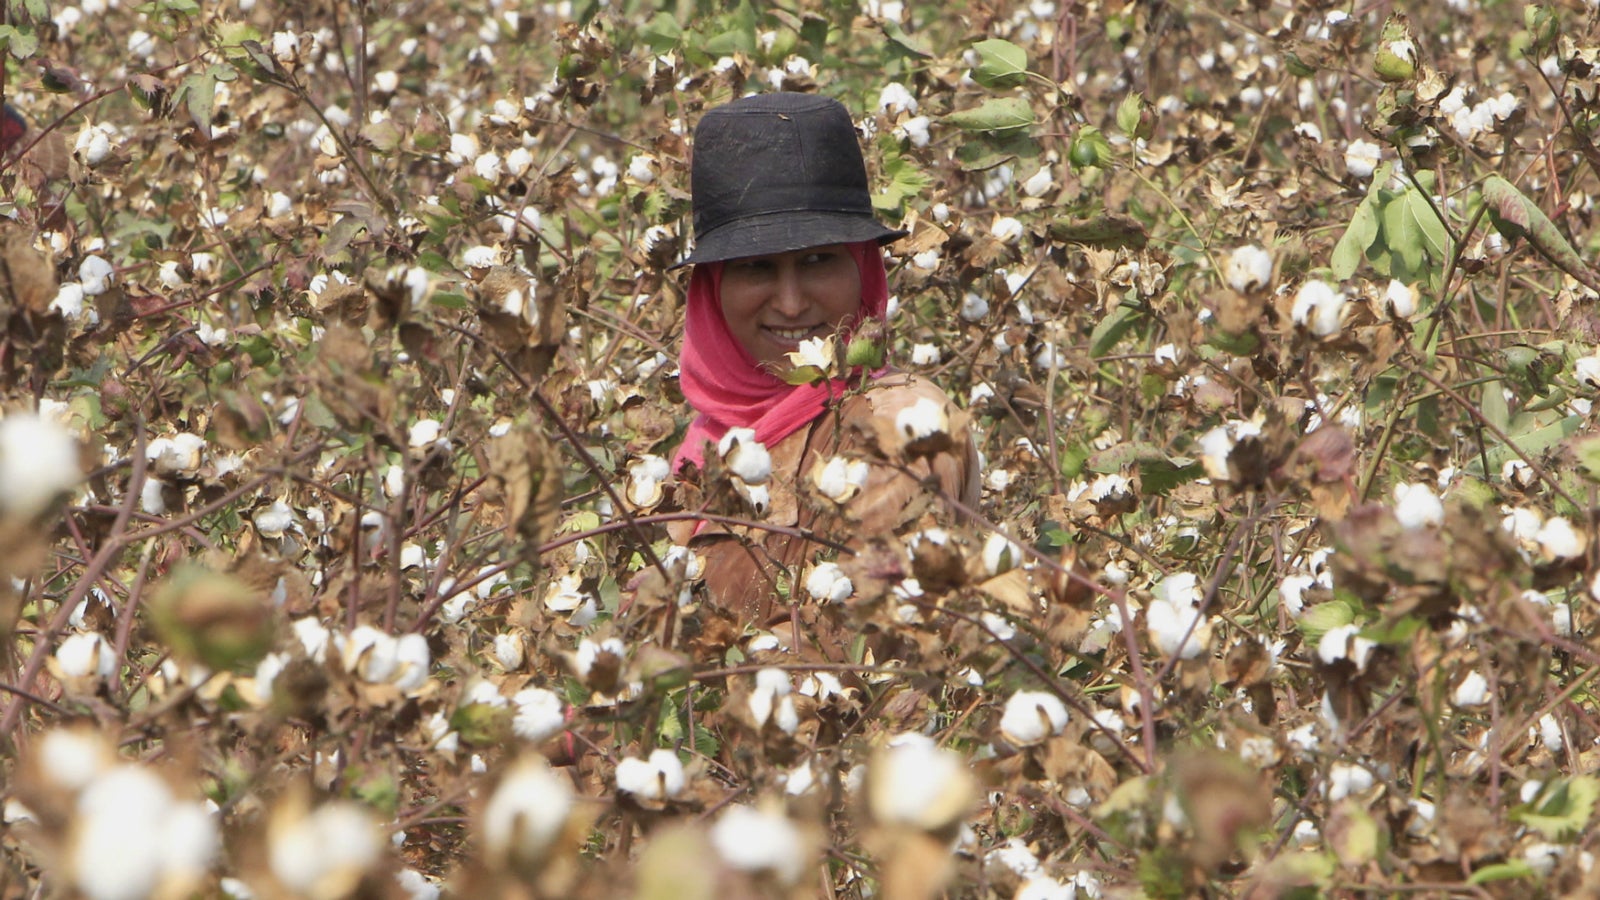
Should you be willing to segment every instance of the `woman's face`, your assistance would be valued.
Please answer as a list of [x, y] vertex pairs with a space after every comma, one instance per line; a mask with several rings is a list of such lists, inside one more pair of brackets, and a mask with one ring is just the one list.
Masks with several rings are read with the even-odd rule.
[[861, 278], [847, 244], [835, 244], [776, 254], [731, 260], [725, 262], [720, 285], [722, 312], [732, 334], [759, 363], [781, 362], [784, 354], [796, 350], [802, 340], [832, 334], [844, 320], [854, 318], [861, 307]]

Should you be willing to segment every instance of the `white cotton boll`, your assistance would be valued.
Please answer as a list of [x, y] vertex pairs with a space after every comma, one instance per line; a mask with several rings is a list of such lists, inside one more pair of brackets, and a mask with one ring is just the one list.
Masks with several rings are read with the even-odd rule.
[[1401, 527], [1408, 530], [1441, 526], [1444, 518], [1444, 509], [1442, 503], [1427, 484], [1397, 484], [1394, 488], [1395, 501], [1394, 514]]
[[278, 499], [268, 506], [256, 511], [252, 516], [252, 520], [259, 534], [264, 538], [273, 539], [281, 538], [295, 523], [294, 512], [282, 499]]
[[416, 448], [428, 447], [438, 441], [442, 431], [442, 424], [435, 419], [427, 418], [418, 421], [410, 427], [408, 440], [410, 448]]
[[988, 315], [990, 308], [988, 301], [982, 296], [974, 292], [967, 292], [963, 298], [960, 315], [963, 320], [970, 322], [978, 322]]
[[280, 827], [269, 829], [268, 863], [272, 873], [292, 895], [319, 896], [318, 886], [328, 880], [341, 879], [338, 873], [359, 873], [374, 864], [381, 854], [382, 847], [376, 825], [362, 808], [349, 801], [336, 800], [325, 804], [297, 821], [281, 823]]
[[162, 475], [193, 475], [201, 466], [205, 442], [203, 438], [192, 433], [182, 432], [169, 437], [158, 438], [147, 444], [146, 455], [155, 471]]
[[985, 476], [984, 483], [985, 487], [994, 492], [1003, 493], [1008, 489], [1012, 481], [1012, 474], [1008, 469], [998, 468], [989, 471]]
[[407, 694], [417, 691], [428, 681], [431, 665], [431, 653], [425, 636], [419, 633], [409, 633], [400, 637], [395, 643], [395, 652], [397, 671], [390, 679], [395, 686]]
[[176, 290], [185, 286], [186, 282], [181, 272], [177, 261], [169, 260], [163, 262], [158, 269], [157, 278], [159, 284], [169, 290]]
[[764, 727], [770, 721], [785, 733], [794, 734], [798, 727], [798, 715], [791, 694], [791, 686], [788, 674], [779, 669], [767, 668], [756, 673], [756, 685], [748, 700], [748, 708], [752, 718], [758, 728]]
[[21, 521], [30, 521], [47, 509], [63, 495], [71, 491], [82, 480], [77, 441], [58, 421], [31, 413], [19, 412], [0, 419], [0, 514]]
[[513, 671], [522, 667], [525, 657], [525, 651], [523, 642], [519, 635], [512, 634], [501, 634], [496, 636], [493, 647], [495, 658], [502, 668], [508, 671]]
[[1024, 227], [1020, 221], [1014, 217], [1001, 215], [995, 217], [990, 230], [992, 236], [1003, 243], [1014, 243], [1020, 239], [1024, 233]]
[[981, 555], [985, 569], [990, 576], [997, 575], [1017, 566], [1024, 558], [1020, 547], [1000, 533], [992, 533], [986, 538]]
[[70, 728], [57, 728], [45, 733], [39, 740], [37, 758], [42, 774], [56, 786], [69, 791], [79, 791], [115, 763], [116, 757], [99, 734], [86, 729]]
[[685, 772], [681, 761], [675, 751], [661, 748], [653, 751], [647, 759], [625, 758], [618, 764], [615, 777], [618, 790], [646, 800], [670, 799], [681, 793], [685, 785]]
[[1019, 876], [1027, 876], [1038, 871], [1040, 867], [1040, 862], [1035, 854], [1020, 838], [1012, 837], [1004, 844], [990, 851], [985, 857], [985, 862], [990, 866], [1003, 868]]
[[313, 617], [306, 617], [293, 622], [292, 628], [307, 657], [320, 665], [325, 661], [327, 649], [332, 641], [332, 633], [319, 621]]
[[449, 149], [445, 156], [447, 162], [453, 165], [464, 165], [469, 161], [477, 158], [481, 153], [481, 145], [476, 135], [458, 133], [454, 133], [450, 136]]
[[719, 441], [718, 451], [729, 471], [749, 485], [758, 485], [768, 481], [772, 472], [772, 461], [767, 448], [755, 439], [754, 430], [747, 428], [730, 428]]
[[497, 153], [490, 152], [479, 155], [473, 162], [473, 170], [476, 177], [492, 182], [497, 181], [503, 172], [503, 161]]
[[592, 670], [595, 663], [603, 656], [607, 655], [622, 659], [626, 659], [626, 647], [619, 638], [612, 637], [603, 639], [598, 643], [586, 638], [579, 642], [575, 657], [575, 667], [580, 679], [586, 679]]
[[1391, 279], [1382, 298], [1382, 306], [1397, 318], [1406, 319], [1415, 314], [1418, 308], [1420, 293], [1416, 285], [1408, 285], [1396, 279]]
[[398, 673], [400, 668], [396, 643], [393, 637], [370, 625], [360, 625], [341, 641], [341, 661], [346, 671], [355, 673], [367, 683], [386, 683]]
[[508, 152], [504, 161], [505, 168], [512, 176], [520, 178], [528, 174], [534, 164], [534, 156], [529, 148], [517, 147]]
[[501, 252], [498, 247], [479, 245], [465, 249], [462, 254], [462, 265], [469, 269], [492, 267], [501, 264]]
[[1294, 129], [1295, 134], [1308, 140], [1314, 143], [1322, 143], [1323, 139], [1323, 134], [1319, 126], [1314, 123], [1308, 122], [1297, 123]]
[[1074, 900], [1077, 895], [1076, 885], [1062, 883], [1045, 875], [1033, 875], [1023, 880], [1012, 900]]
[[634, 156], [629, 162], [627, 168], [627, 176], [632, 180], [643, 185], [651, 184], [655, 180], [659, 163], [652, 154], [643, 153]]
[[1052, 173], [1048, 167], [1043, 167], [1023, 182], [1021, 186], [1025, 195], [1034, 198], [1041, 197], [1052, 189], [1055, 185]]
[[78, 271], [78, 281], [85, 295], [97, 296], [107, 291], [115, 277], [115, 269], [109, 262], [99, 255], [90, 255], [81, 262]]
[[1068, 712], [1062, 701], [1054, 693], [1024, 690], [1014, 693], [1007, 702], [999, 726], [1001, 734], [1010, 742], [1019, 746], [1028, 746], [1039, 743], [1061, 732], [1068, 722]]
[[848, 460], [843, 457], [836, 456], [831, 458], [817, 470], [814, 479], [818, 492], [828, 499], [838, 503], [844, 502], [866, 486], [870, 473], [870, 466], [865, 460]]
[[1363, 793], [1374, 785], [1373, 773], [1365, 767], [1357, 764], [1341, 762], [1334, 762], [1329, 769], [1327, 785], [1327, 794], [1329, 802], [1336, 802], [1346, 797]]
[[930, 131], [931, 119], [926, 116], [919, 115], [902, 120], [896, 125], [892, 133], [898, 139], [909, 141], [913, 147], [926, 147], [931, 139]]
[[1550, 713], [1546, 713], [1539, 719], [1536, 729], [1530, 729], [1530, 738], [1535, 732], [1547, 751], [1553, 753], [1561, 753], [1565, 746], [1562, 730], [1559, 721]]
[[1376, 644], [1372, 641], [1359, 635], [1361, 628], [1353, 623], [1329, 629], [1318, 642], [1317, 655], [1324, 664], [1332, 665], [1342, 659], [1348, 659], [1358, 671], [1364, 671], [1368, 659]]
[[76, 320], [83, 317], [87, 307], [85, 302], [86, 294], [84, 287], [81, 283], [68, 281], [60, 285], [56, 296], [52, 300], [49, 308], [60, 313], [66, 320]]
[[547, 688], [523, 688], [513, 696], [511, 701], [515, 711], [512, 727], [514, 734], [525, 740], [539, 742], [549, 739], [564, 730], [566, 723], [565, 707], [560, 697]]
[[74, 143], [74, 155], [88, 167], [97, 167], [112, 157], [113, 147], [111, 140], [112, 134], [105, 125], [86, 125], [78, 134]]
[[710, 841], [723, 862], [733, 869], [752, 873], [769, 872], [785, 885], [795, 883], [806, 869], [807, 861], [803, 836], [795, 825], [779, 813], [763, 811], [744, 805], [732, 805], [724, 812], [710, 830]]
[[1535, 539], [1544, 557], [1548, 560], [1576, 559], [1583, 554], [1587, 539], [1577, 531], [1569, 520], [1564, 517], [1551, 517], [1539, 529]]
[[937, 268], [941, 258], [940, 251], [936, 248], [913, 254], [910, 261], [912, 267], [922, 271], [931, 271]]
[[1312, 576], [1304, 574], [1294, 574], [1285, 577], [1280, 583], [1279, 591], [1281, 604], [1287, 613], [1292, 617], [1298, 617], [1304, 608], [1304, 595], [1305, 591], [1315, 586], [1315, 580]]
[[1464, 708], [1481, 706], [1487, 704], [1489, 697], [1488, 682], [1480, 672], [1472, 671], [1457, 685], [1452, 693], [1452, 702], [1455, 706]]
[[78, 798], [75, 835], [71, 851], [73, 880], [89, 900], [139, 900], [153, 893], [162, 880], [163, 837], [158, 824], [165, 817], [173, 800], [170, 790], [160, 778], [136, 765], [121, 765], [97, 779]]
[[164, 515], [167, 511], [163, 493], [164, 487], [163, 481], [156, 477], [147, 477], [141, 487], [140, 496], [140, 510], [148, 515], [157, 516]]
[[886, 85], [880, 92], [878, 104], [879, 111], [887, 115], [893, 115], [899, 112], [905, 112], [911, 114], [917, 114], [919, 107], [919, 103], [903, 83], [893, 82]]
[[1578, 383], [1592, 389], [1600, 387], [1600, 349], [1596, 352], [1579, 358], [1574, 361], [1573, 374]]
[[821, 602], [840, 603], [848, 599], [854, 589], [851, 581], [837, 564], [832, 562], [823, 562], [814, 566], [808, 575], [805, 584], [806, 591], [811, 598]]
[[974, 780], [965, 758], [956, 752], [938, 747], [934, 742], [919, 734], [901, 734], [891, 739], [887, 746], [874, 757], [867, 776], [868, 804], [875, 820], [886, 825], [901, 825], [932, 832], [949, 827], [965, 813], [975, 790]]
[[109, 678], [117, 672], [117, 661], [109, 642], [100, 634], [92, 632], [83, 632], [73, 634], [62, 640], [55, 653], [55, 659], [63, 676], [70, 678]]
[[1357, 140], [1351, 142], [1346, 150], [1344, 159], [1347, 169], [1355, 178], [1363, 180], [1370, 178], [1381, 160], [1381, 148], [1376, 144], [1363, 140]]
[[1347, 300], [1338, 288], [1323, 281], [1314, 279], [1301, 285], [1296, 295], [1291, 312], [1294, 323], [1306, 325], [1312, 334], [1323, 338], [1340, 332], [1342, 313]]
[[896, 430], [908, 440], [913, 441], [949, 432], [949, 419], [943, 404], [931, 398], [923, 397], [912, 405], [900, 411], [896, 417]]
[[543, 760], [536, 757], [522, 757], [503, 777], [485, 806], [479, 821], [479, 835], [490, 857], [524, 865], [542, 858], [565, 826], [575, 802], [571, 785], [566, 776], [553, 772]]
[[1246, 293], [1255, 288], [1266, 288], [1270, 286], [1273, 267], [1273, 258], [1270, 252], [1256, 245], [1246, 245], [1235, 249], [1229, 256], [1224, 265], [1224, 278], [1232, 289], [1240, 293]]
[[1202, 617], [1199, 610], [1187, 604], [1176, 604], [1163, 600], [1153, 600], [1146, 609], [1146, 627], [1153, 644], [1166, 656], [1176, 656], [1182, 659], [1193, 659], [1208, 650], [1211, 638], [1211, 617]]
[[933, 366], [939, 364], [941, 357], [940, 349], [935, 345], [923, 343], [913, 345], [912, 354], [912, 364], [920, 366]]

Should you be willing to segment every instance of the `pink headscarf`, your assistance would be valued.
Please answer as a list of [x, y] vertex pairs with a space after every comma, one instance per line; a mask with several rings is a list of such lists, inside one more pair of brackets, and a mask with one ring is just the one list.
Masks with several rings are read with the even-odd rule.
[[[672, 461], [674, 472], [687, 463], [703, 466], [703, 444], [718, 442], [731, 426], [753, 428], [756, 440], [770, 447], [822, 414], [830, 397], [836, 397], [850, 385], [850, 378], [793, 386], [761, 367], [730, 331], [722, 312], [720, 289], [722, 262], [696, 265], [691, 276], [684, 341], [680, 358], [680, 384], [684, 394], [699, 416], [692, 422]], [[887, 276], [877, 240], [845, 244], [855, 261], [861, 280], [861, 318], [884, 319], [888, 295]]]

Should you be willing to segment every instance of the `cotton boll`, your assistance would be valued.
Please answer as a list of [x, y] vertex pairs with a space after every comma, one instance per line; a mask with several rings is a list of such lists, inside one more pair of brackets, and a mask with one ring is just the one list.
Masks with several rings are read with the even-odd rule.
[[993, 237], [1003, 243], [1015, 243], [1021, 238], [1025, 230], [1021, 222], [1012, 216], [997, 216], [992, 223], [990, 231]]
[[759, 485], [767, 481], [772, 475], [772, 461], [767, 448], [755, 439], [754, 430], [746, 428], [730, 428], [719, 441], [718, 451], [729, 470], [748, 485]]
[[1018, 565], [1024, 556], [1017, 545], [999, 533], [993, 533], [986, 538], [981, 555], [986, 572], [991, 576], [1000, 574]]
[[541, 861], [565, 826], [575, 803], [572, 787], [567, 777], [552, 771], [542, 759], [535, 757], [521, 757], [502, 777], [478, 818], [478, 835], [490, 860], [524, 871]]
[[1488, 702], [1489, 695], [1487, 679], [1479, 672], [1471, 671], [1456, 687], [1452, 693], [1452, 702], [1455, 706], [1464, 708], [1482, 706]]
[[1273, 258], [1269, 252], [1256, 245], [1245, 245], [1234, 250], [1229, 256], [1225, 264], [1225, 281], [1237, 292], [1246, 293], [1254, 289], [1270, 287], [1273, 267]]
[[76, 439], [56, 421], [28, 413], [15, 413], [0, 420], [0, 515], [23, 522], [31, 521], [77, 485], [82, 478]]
[[1381, 148], [1376, 144], [1363, 140], [1351, 141], [1344, 156], [1346, 166], [1351, 175], [1358, 179], [1365, 180], [1371, 178], [1381, 159]]
[[1412, 530], [1427, 527], [1438, 527], [1443, 524], [1444, 510], [1441, 502], [1428, 485], [1419, 483], [1417, 484], [1396, 484], [1394, 490], [1395, 498], [1394, 515], [1403, 529]]
[[724, 812], [710, 830], [711, 844], [723, 862], [735, 870], [753, 873], [768, 873], [784, 884], [796, 883], [806, 869], [809, 855], [803, 835], [793, 823], [779, 813], [764, 811], [745, 805], [732, 805]]
[[814, 566], [808, 575], [805, 584], [806, 591], [812, 599], [822, 602], [840, 603], [849, 598], [854, 589], [851, 581], [837, 564], [832, 562], [823, 562]]
[[1374, 785], [1374, 779], [1370, 770], [1363, 766], [1350, 763], [1336, 762], [1330, 765], [1326, 787], [1329, 802], [1335, 802], [1346, 797], [1363, 793]]
[[867, 772], [868, 806], [875, 820], [883, 824], [907, 826], [929, 832], [941, 831], [957, 822], [967, 811], [978, 788], [965, 759], [960, 754], [939, 747], [922, 736], [900, 735], [874, 756]]
[[685, 785], [685, 771], [677, 753], [668, 749], [655, 749], [647, 759], [626, 758], [619, 762], [615, 776], [618, 790], [646, 800], [670, 799], [681, 793]]
[[162, 879], [162, 835], [156, 824], [164, 817], [173, 801], [170, 789], [160, 778], [138, 766], [120, 765], [89, 784], [78, 798], [75, 834], [72, 849], [72, 875], [77, 885], [90, 900], [139, 900], [153, 893]]
[[58, 646], [54, 657], [64, 677], [78, 679], [96, 678], [101, 679], [112, 677], [117, 671], [117, 661], [110, 644], [103, 636], [94, 632], [82, 632], [73, 634], [62, 640]]
[[899, 412], [896, 417], [896, 430], [909, 441], [915, 441], [941, 434], [946, 434], [949, 430], [949, 418], [942, 403], [925, 396]]
[[748, 699], [748, 710], [757, 728], [762, 728], [770, 721], [780, 730], [788, 734], [794, 734], [798, 727], [798, 714], [790, 694], [792, 689], [788, 674], [781, 669], [767, 668], [756, 672], [756, 685]]
[[903, 112], [914, 115], [919, 111], [919, 103], [904, 84], [893, 82], [886, 85], [880, 92], [878, 107], [880, 112], [891, 116], [899, 112]]
[[1416, 285], [1408, 285], [1396, 279], [1391, 279], [1382, 298], [1382, 306], [1397, 318], [1408, 319], [1417, 312], [1420, 292]]
[[941, 357], [940, 349], [935, 345], [919, 343], [914, 345], [912, 351], [912, 364], [920, 366], [933, 366], [939, 364]]
[[1312, 334], [1321, 337], [1331, 336], [1340, 332], [1342, 313], [1347, 300], [1336, 287], [1320, 280], [1313, 279], [1301, 285], [1296, 295], [1291, 311], [1291, 317], [1295, 323], [1305, 325]]
[[439, 440], [442, 430], [442, 424], [435, 419], [427, 418], [418, 421], [409, 428], [408, 443], [411, 448], [420, 448], [430, 446]]
[[1587, 539], [1564, 517], [1552, 517], [1544, 522], [1538, 531], [1535, 539], [1545, 559], [1550, 560], [1576, 559], [1583, 554]]
[[[1186, 604], [1178, 605], [1162, 600], [1153, 600], [1145, 610], [1147, 630], [1152, 642], [1165, 656], [1177, 656], [1182, 659], [1193, 659], [1209, 648], [1211, 637], [1211, 627], [1210, 617], [1202, 617], [1197, 609]], [[1196, 623], [1191, 630], [1191, 623]]]
[[564, 730], [566, 723], [564, 704], [560, 697], [552, 691], [542, 688], [524, 688], [513, 695], [512, 702], [515, 712], [513, 720], [513, 732], [522, 739], [534, 742], [542, 742]]
[[1318, 644], [1317, 655], [1324, 664], [1332, 665], [1342, 659], [1348, 659], [1358, 671], [1364, 671], [1368, 659], [1376, 644], [1369, 639], [1358, 636], [1361, 628], [1353, 623], [1333, 628], [1324, 633]]
[[1055, 694], [1042, 691], [1017, 691], [1007, 702], [999, 727], [1001, 734], [1010, 742], [1019, 746], [1030, 746], [1041, 742], [1061, 732], [1068, 720], [1068, 713], [1064, 704]]

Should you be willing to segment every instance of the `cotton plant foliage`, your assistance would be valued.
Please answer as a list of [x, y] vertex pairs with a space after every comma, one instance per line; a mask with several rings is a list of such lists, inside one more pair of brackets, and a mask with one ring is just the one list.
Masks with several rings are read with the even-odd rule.
[[[1596, 531], [1600, 142], [1594, 5], [1456, 3], [1396, 12], [1266, 2], [1217, 11], [1108, 2], [936, 6], [915, 0], [658, 8], [644, 4], [277, 4], [14, 3], [0, 157], [0, 578], [5, 859], [13, 882], [59, 896], [1082, 897], [1282, 896], [1404, 890], [1586, 896], [1600, 892], [1594, 817]], [[736, 429], [693, 471], [670, 465], [690, 415], [677, 382], [689, 244], [689, 134], [705, 110], [750, 92], [782, 89], [837, 96], [854, 114], [879, 219], [908, 236], [887, 246], [889, 314], [797, 348], [774, 372], [809, 389], [846, 393], [852, 372], [929, 378], [954, 400], [830, 423], [852, 439], [806, 466]], [[792, 530], [826, 522], [816, 553], [772, 577], [779, 617], [749, 624], [705, 602], [706, 561], [677, 529]], [[887, 479], [922, 484], [928, 464], [971, 440], [981, 463], [977, 505], [913, 491], [884, 534], [861, 533]]]

